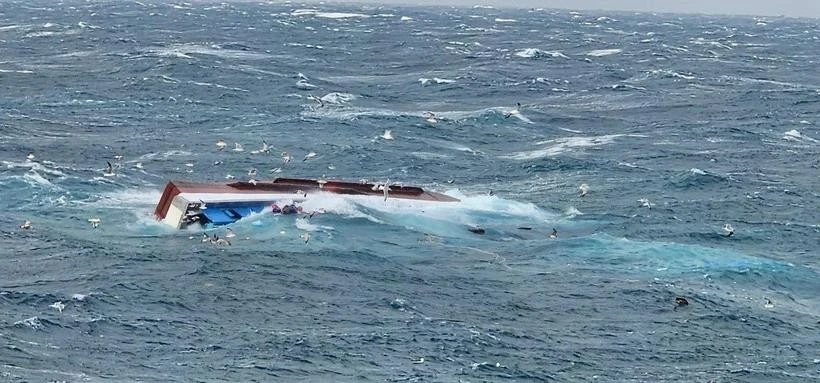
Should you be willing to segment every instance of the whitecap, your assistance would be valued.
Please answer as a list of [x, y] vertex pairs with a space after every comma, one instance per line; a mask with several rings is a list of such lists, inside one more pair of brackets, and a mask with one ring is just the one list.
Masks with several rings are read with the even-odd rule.
[[405, 16], [402, 16], [400, 19], [400, 21], [412, 21], [413, 19], [413, 18]]
[[317, 88], [317, 86], [309, 83], [307, 80], [298, 80], [296, 83], [296, 87], [301, 90], [311, 90]]
[[447, 84], [454, 83], [457, 81], [455, 80], [441, 78], [435, 77], [434, 76], [433, 81], [437, 84]]
[[616, 49], [607, 49], [593, 50], [589, 52], [587, 52], [587, 56], [599, 57], [611, 55], [615, 54], [620, 53], [623, 51], [620, 49], [614, 48]]
[[526, 48], [515, 53], [515, 56], [526, 58], [552, 57], [555, 58], [564, 58], [568, 59], [569, 57], [560, 52], [556, 51], [545, 51], [535, 48]]
[[695, 175], [704, 175], [708, 174], [703, 170], [698, 168], [692, 168], [688, 171], [691, 173]]
[[504, 23], [513, 23], [518, 21], [514, 19], [497, 18], [496, 17], [495, 22]]
[[810, 137], [803, 136], [798, 130], [793, 129], [784, 133], [783, 139], [793, 141], [811, 142], [815, 143], [819, 141]]
[[23, 325], [33, 329], [38, 330], [44, 328], [44, 326], [37, 316], [34, 316], [20, 321], [14, 322], [14, 325], [17, 326]]
[[320, 99], [327, 103], [335, 104], [339, 104], [346, 103], [355, 99], [356, 97], [355, 95], [348, 93], [343, 93], [333, 92], [327, 94]]
[[558, 155], [566, 152], [570, 152], [577, 148], [595, 147], [612, 143], [617, 138], [629, 135], [617, 134], [612, 135], [595, 136], [587, 137], [583, 136], [569, 137], [564, 137], [536, 143], [536, 145], [549, 145], [540, 149], [529, 151], [523, 151], [500, 156], [498, 158], [518, 160], [530, 160]]
[[312, 16], [324, 18], [338, 19], [351, 18], [357, 18], [355, 17], [366, 18], [370, 16], [366, 15], [357, 13], [331, 12], [322, 12], [318, 10], [314, 9], [298, 9], [291, 12], [291, 16]]

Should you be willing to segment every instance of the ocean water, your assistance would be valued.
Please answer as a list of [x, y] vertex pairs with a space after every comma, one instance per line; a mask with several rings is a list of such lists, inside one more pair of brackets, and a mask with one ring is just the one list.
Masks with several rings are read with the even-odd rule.
[[[820, 379], [820, 117], [820, 25], [817, 19], [759, 18], [476, 8], [426, 8], [255, 2], [68, 1], [62, 2], [0, 1], [0, 314], [0, 380], [15, 382], [250, 382], [535, 382], [560, 381], [673, 382], [805, 382]], [[354, 201], [329, 197], [309, 202], [305, 208], [327, 210], [308, 220], [262, 214], [237, 222], [231, 247], [200, 242], [201, 230], [172, 231], [151, 216], [164, 184], [170, 179], [223, 182], [229, 174], [243, 180], [251, 167], [259, 170], [257, 178], [312, 177], [401, 182], [455, 195], [461, 203], [421, 210], [397, 200]], [[468, 232], [469, 224], [486, 228], [484, 236]], [[256, 153], [264, 140], [274, 148], [270, 153]], [[107, 161], [114, 165], [116, 176], [103, 176]], [[96, 230], [87, 221], [94, 216], [103, 222]], [[220, 139], [230, 144], [223, 152], [214, 145]], [[735, 227], [734, 236], [725, 237], [725, 224]], [[687, 298], [689, 306], [676, 306], [677, 296]], [[285, 165], [282, 151], [295, 157]]]

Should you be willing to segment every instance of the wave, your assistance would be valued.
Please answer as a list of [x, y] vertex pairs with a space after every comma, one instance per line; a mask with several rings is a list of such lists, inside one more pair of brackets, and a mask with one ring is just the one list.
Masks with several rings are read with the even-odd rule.
[[612, 55], [617, 54], [622, 52], [622, 49], [616, 49], [618, 48], [614, 49], [607, 49], [593, 50], [586, 53], [587, 56], [600, 57]]
[[531, 160], [554, 156], [574, 151], [577, 149], [596, 147], [613, 143], [617, 139], [623, 137], [635, 137], [634, 135], [620, 134], [612, 134], [614, 135], [591, 136], [579, 136], [559, 138], [535, 143], [535, 145], [547, 145], [540, 149], [526, 151], [522, 151], [499, 156], [499, 158], [517, 160]]
[[546, 51], [535, 48], [527, 48], [522, 50], [515, 52], [515, 56], [526, 58], [538, 58], [545, 57], [560, 58], [569, 59], [569, 57], [562, 53], [557, 51]]
[[313, 16], [323, 18], [337, 19], [358, 18], [367, 18], [371, 16], [359, 13], [332, 12], [326, 12], [320, 11], [316, 9], [296, 9], [289, 14], [292, 16]]

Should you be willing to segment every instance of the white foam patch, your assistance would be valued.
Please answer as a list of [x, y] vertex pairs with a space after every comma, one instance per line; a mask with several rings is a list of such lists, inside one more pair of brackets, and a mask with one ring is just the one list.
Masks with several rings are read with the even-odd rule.
[[546, 51], [535, 48], [526, 48], [515, 53], [515, 56], [526, 58], [552, 57], [555, 58], [563, 58], [568, 59], [569, 57], [562, 53], [557, 51]]
[[171, 57], [193, 59], [195, 55], [206, 55], [219, 57], [225, 59], [268, 59], [272, 55], [266, 54], [234, 49], [224, 49], [220, 46], [215, 44], [208, 45], [189, 43], [182, 44], [174, 44], [168, 47], [148, 51], [152, 54], [161, 57]]
[[784, 133], [783, 139], [791, 141], [810, 142], [815, 143], [819, 141], [817, 140], [803, 135], [798, 130], [793, 129]]
[[326, 103], [337, 104], [343, 104], [351, 101], [357, 98], [355, 95], [348, 93], [343, 93], [333, 92], [325, 95], [321, 97], [321, 100]]
[[8, 169], [14, 169], [18, 168], [25, 169], [29, 169], [29, 171], [35, 171], [56, 176], [64, 178], [65, 174], [59, 170], [55, 168], [46, 166], [44, 164], [54, 165], [54, 163], [46, 161], [42, 163], [38, 161], [23, 161], [19, 162], [1, 161], [6, 167]]
[[291, 12], [291, 16], [312, 16], [316, 17], [336, 19], [355, 18], [367, 18], [371, 16], [363, 14], [355, 13], [333, 12], [322, 12], [318, 10], [314, 9], [298, 9]]
[[450, 155], [445, 154], [441, 153], [425, 152], [411, 152], [410, 154], [414, 156], [415, 157], [426, 160], [438, 160], [449, 159], [453, 157]]
[[607, 56], [617, 54], [622, 52], [622, 50], [620, 49], [602, 49], [598, 50], [593, 50], [587, 53], [588, 56], [599, 57]]
[[50, 188], [57, 188], [55, 185], [35, 171], [30, 171], [25, 173], [21, 178], [27, 183], [34, 186], [46, 186]]
[[100, 200], [96, 205], [108, 208], [133, 208], [139, 206], [155, 206], [158, 202], [161, 196], [161, 191], [155, 189], [141, 188], [135, 188], [131, 189], [124, 189], [101, 195]]
[[580, 136], [559, 138], [536, 143], [536, 145], [548, 145], [545, 147], [537, 150], [517, 152], [506, 155], [499, 156], [499, 158], [519, 160], [529, 160], [553, 156], [572, 151], [577, 148], [595, 147], [610, 144], [617, 138], [627, 136], [622, 134], [616, 134], [612, 135], [594, 136], [588, 137]]

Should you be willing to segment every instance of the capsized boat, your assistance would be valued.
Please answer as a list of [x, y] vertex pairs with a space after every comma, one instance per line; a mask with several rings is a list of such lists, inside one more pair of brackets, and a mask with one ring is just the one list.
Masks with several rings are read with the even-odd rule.
[[238, 182], [226, 183], [202, 183], [182, 181], [169, 181], [165, 187], [155, 210], [156, 218], [173, 227], [180, 229], [197, 224], [206, 227], [226, 225], [255, 213], [259, 213], [275, 204], [293, 207], [321, 193], [344, 195], [352, 198], [403, 199], [430, 202], [459, 202], [456, 198], [440, 193], [425, 190], [419, 187], [390, 184], [386, 193], [383, 185], [364, 182], [347, 182], [343, 181], [287, 178], [277, 178], [271, 181]]

